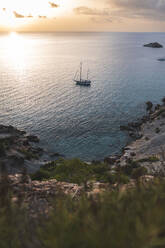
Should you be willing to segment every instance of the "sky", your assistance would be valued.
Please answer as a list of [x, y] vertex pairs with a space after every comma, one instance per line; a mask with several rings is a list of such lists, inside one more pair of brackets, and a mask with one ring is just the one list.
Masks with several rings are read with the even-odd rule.
[[0, 32], [9, 31], [37, 31], [41, 32], [58, 31], [101, 31], [138, 32], [165, 32], [165, 0], [0, 0]]

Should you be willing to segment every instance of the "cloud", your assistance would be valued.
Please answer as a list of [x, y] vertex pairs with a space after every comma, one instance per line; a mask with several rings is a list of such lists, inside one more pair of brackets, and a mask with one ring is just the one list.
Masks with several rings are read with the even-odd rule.
[[98, 16], [94, 17], [91, 17], [90, 20], [95, 23], [97, 24], [104, 23], [112, 23], [113, 22], [112, 18], [108, 17], [99, 17], [101, 16], [97, 17]]
[[100, 10], [95, 8], [90, 8], [85, 6], [81, 6], [74, 9], [75, 14], [79, 15], [83, 15], [96, 16], [109, 16], [109, 13], [107, 9]]
[[53, 8], [58, 8], [59, 6], [59, 5], [52, 2], [49, 2], [49, 3], [52, 9]]
[[46, 19], [47, 17], [48, 16], [43, 16], [39, 15], [38, 18], [41, 18]]
[[95, 23], [111, 23], [113, 21], [110, 15], [110, 13], [109, 9], [102, 9], [90, 8], [85, 6], [81, 6], [74, 9], [75, 14], [80, 15], [85, 15], [90, 17], [89, 20]]
[[32, 18], [34, 17], [30, 14], [27, 16], [25, 16], [16, 12], [17, 11], [13, 11], [14, 16], [17, 18]]
[[90, 8], [86, 6], [81, 6], [74, 9], [75, 14], [79, 15], [83, 15], [90, 16], [90, 19], [96, 22], [100, 22], [100, 21], [104, 22], [121, 21], [124, 19], [139, 19], [139, 20], [143, 19], [151, 21], [165, 21], [165, 0], [104, 0], [104, 4], [108, 7], [103, 9], [95, 8]]
[[25, 17], [29, 18], [33, 18], [34, 17], [30, 14], [27, 16]]
[[15, 11], [13, 11], [14, 16], [17, 18], [25, 18], [25, 16], [20, 14]]
[[161, 21], [165, 21], [165, 0], [108, 0], [109, 6], [113, 7], [112, 8], [112, 14], [116, 16], [131, 18], [143, 18], [148, 19]]

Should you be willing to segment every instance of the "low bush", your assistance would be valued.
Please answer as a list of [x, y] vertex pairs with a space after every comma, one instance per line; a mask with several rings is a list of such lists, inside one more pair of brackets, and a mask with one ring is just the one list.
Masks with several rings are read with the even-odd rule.
[[55, 161], [47, 164], [43, 166], [40, 170], [35, 173], [31, 175], [32, 180], [39, 180], [56, 179], [59, 181], [63, 181], [67, 182], [80, 184], [85, 183], [85, 185], [87, 181], [91, 181], [108, 182], [114, 183], [118, 182], [118, 177], [115, 175], [110, 175], [109, 172], [109, 168], [107, 164], [103, 163], [95, 163], [89, 164], [85, 163], [78, 159], [74, 159], [68, 160], [60, 159], [57, 161]]
[[150, 156], [152, 157], [144, 158], [137, 161], [140, 163], [149, 162], [153, 163], [151, 162], [158, 162], [159, 160], [159, 158], [155, 156]]
[[132, 175], [130, 176], [134, 179], [137, 179], [141, 177], [142, 176], [143, 176], [147, 174], [147, 169], [146, 168], [141, 166], [142, 167], [137, 168], [132, 171]]

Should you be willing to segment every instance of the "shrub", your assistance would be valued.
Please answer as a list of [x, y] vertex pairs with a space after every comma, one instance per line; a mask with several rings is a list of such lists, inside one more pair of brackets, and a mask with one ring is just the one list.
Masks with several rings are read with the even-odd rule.
[[35, 173], [31, 175], [31, 179], [34, 180], [43, 181], [41, 180], [51, 179], [51, 173], [50, 172], [45, 170], [41, 168], [41, 169], [36, 172]]
[[[59, 181], [63, 181], [72, 183], [76, 183], [80, 184], [85, 182], [91, 177], [92, 173], [91, 165], [89, 165], [83, 162], [78, 159], [74, 159], [70, 160], [59, 159], [58, 161], [49, 163], [40, 169], [40, 171], [32, 175], [32, 179], [34, 180], [41, 180], [50, 178], [54, 178], [58, 180]], [[39, 179], [38, 175], [41, 171], [42, 177]], [[46, 178], [44, 178], [44, 177], [44, 172], [46, 176]]]
[[142, 176], [147, 174], [147, 169], [144, 167], [140, 167], [138, 168], [137, 168], [132, 171], [132, 175], [131, 175], [133, 179], [137, 179]]
[[122, 173], [128, 175], [126, 176], [131, 176], [133, 169], [138, 168], [140, 166], [138, 162], [139, 161], [131, 161], [125, 166], [121, 167], [121, 169]]
[[117, 184], [115, 183], [120, 184], [125, 184], [129, 183], [130, 179], [127, 175], [121, 173], [118, 173], [114, 174], [110, 174], [108, 177], [108, 182], [113, 185], [113, 184]]
[[89, 181], [93, 181], [93, 180], [101, 182], [106, 182], [104, 183], [111, 181], [115, 183], [116, 181], [117, 183], [117, 177], [112, 175], [113, 179], [109, 175], [109, 167], [104, 163], [93, 163], [89, 165], [83, 162], [78, 159], [73, 159], [69, 160], [59, 159], [59, 160], [49, 163], [43, 166], [40, 170], [35, 173], [31, 175], [32, 180], [38, 180], [57, 179], [58, 181], [71, 182], [69, 183], [86, 184], [88, 180]]
[[159, 158], [155, 156], [150, 156], [152, 157], [144, 158], [137, 161], [141, 163], [148, 162], [152, 162], [150, 163], [155, 162], [159, 161]]

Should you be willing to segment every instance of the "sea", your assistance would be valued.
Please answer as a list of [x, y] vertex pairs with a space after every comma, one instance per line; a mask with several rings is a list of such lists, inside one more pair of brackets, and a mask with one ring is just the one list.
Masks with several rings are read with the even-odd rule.
[[[157, 60], [165, 57], [165, 49], [155, 49], [143, 47], [143, 44], [156, 41], [165, 46], [165, 33], [88, 33], [4, 33], [0, 34], [0, 123], [6, 125], [12, 125], [31, 134], [39, 135], [40, 139], [40, 146], [52, 153], [59, 153], [63, 155], [67, 158], [72, 158], [77, 157], [86, 161], [97, 160], [101, 160], [110, 155], [120, 153], [121, 149], [130, 141], [128, 135], [120, 130], [120, 126], [136, 120], [146, 113], [145, 102], [149, 100], [158, 104], [165, 95], [165, 62]], [[88, 68], [90, 71], [91, 87], [84, 87], [76, 85], [73, 81], [74, 76], [79, 68], [80, 62], [83, 62], [83, 77], [86, 78]]]

